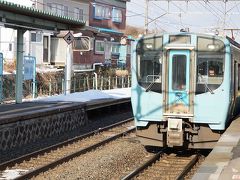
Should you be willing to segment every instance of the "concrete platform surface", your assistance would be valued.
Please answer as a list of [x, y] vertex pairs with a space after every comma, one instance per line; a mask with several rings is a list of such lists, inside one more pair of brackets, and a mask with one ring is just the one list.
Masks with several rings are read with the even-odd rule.
[[80, 107], [85, 107], [87, 103], [79, 103], [73, 102], [75, 103], [69, 102], [24, 102], [20, 104], [0, 104], [0, 125], [24, 120], [29, 119], [40, 116], [50, 114], [48, 113], [62, 112], [67, 111], [70, 109], [76, 109]]
[[212, 151], [208, 156], [200, 167], [197, 172], [192, 179], [195, 180], [201, 180], [205, 179], [212, 180], [240, 180], [240, 118], [236, 118], [231, 124], [225, 132], [220, 138], [216, 145]]

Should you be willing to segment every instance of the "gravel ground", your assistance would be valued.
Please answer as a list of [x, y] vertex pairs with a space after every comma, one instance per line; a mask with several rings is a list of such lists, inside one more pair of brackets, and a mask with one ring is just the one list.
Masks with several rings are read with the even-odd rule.
[[143, 159], [150, 156], [152, 154], [147, 153], [144, 148], [139, 142], [135, 140], [135, 137], [129, 138], [126, 137], [110, 143], [104, 146], [100, 147], [96, 150], [85, 154], [59, 166], [32, 179], [40, 180], [45, 179], [57, 180], [60, 179], [69, 179], [67, 180], [76, 179], [90, 180], [103, 179], [119, 179], [124, 176], [128, 173], [133, 170], [141, 163]]

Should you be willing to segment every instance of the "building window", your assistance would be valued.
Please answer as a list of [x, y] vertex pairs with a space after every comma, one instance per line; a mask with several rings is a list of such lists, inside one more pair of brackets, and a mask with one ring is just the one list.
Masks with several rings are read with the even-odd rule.
[[112, 54], [119, 54], [120, 48], [120, 44], [118, 43], [113, 43], [112, 45], [112, 49], [111, 50]]
[[68, 16], [68, 6], [63, 6], [64, 8], [64, 13], [63, 11], [64, 15], [64, 16]]
[[42, 34], [40, 33], [32, 32], [31, 35], [31, 42], [41, 42], [42, 40]]
[[102, 41], [96, 40], [95, 43], [95, 53], [100, 54], [104, 54], [105, 46], [104, 45], [104, 41]]
[[9, 43], [9, 51], [12, 51], [12, 43]]
[[104, 18], [106, 19], [110, 19], [111, 17], [111, 9], [108, 7], [104, 7], [103, 12]]
[[122, 21], [122, 11], [121, 10], [114, 7], [112, 13], [112, 21], [117, 23], [121, 23]]
[[68, 7], [61, 4], [53, 3], [47, 3], [47, 7], [45, 9], [50, 12], [56, 15], [63, 16], [68, 16]]
[[131, 54], [131, 45], [127, 45], [127, 54]]
[[97, 19], [110, 19], [111, 17], [111, 8], [106, 6], [102, 6], [100, 5], [94, 4], [94, 18]]
[[83, 15], [84, 17], [83, 13], [83, 9], [78, 8], [74, 8], [74, 19], [80, 20], [84, 20], [84, 18]]
[[91, 49], [91, 39], [88, 37], [80, 36], [82, 37], [75, 37], [73, 44], [73, 49], [76, 50], [87, 51]]

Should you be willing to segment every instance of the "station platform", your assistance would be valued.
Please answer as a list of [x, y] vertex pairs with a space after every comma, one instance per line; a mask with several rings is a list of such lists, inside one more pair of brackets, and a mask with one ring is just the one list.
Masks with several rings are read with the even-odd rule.
[[80, 106], [83, 107], [87, 105], [84, 103], [61, 102], [22, 102], [24, 103], [16, 104], [0, 104], [0, 125], [5, 124], [12, 123], [18, 121], [22, 121], [27, 119], [31, 119], [36, 117], [46, 115], [50, 113], [66, 111], [71, 108], [76, 107], [76, 108]]
[[78, 102], [70, 103], [72, 102], [26, 102], [19, 104], [1, 104], [0, 107], [0, 159], [4, 151], [19, 148], [30, 143], [38, 141], [40, 139], [48, 138], [62, 133], [71, 131], [82, 126], [87, 123], [86, 108], [86, 104]]
[[212, 180], [233, 180], [240, 179], [240, 117], [236, 119], [235, 119], [228, 128], [223, 135], [222, 135], [214, 148], [202, 164], [192, 179], [195, 180], [201, 180], [205, 179]]
[[[120, 104], [130, 104], [130, 97], [117, 99], [111, 98], [99, 97], [100, 99], [93, 97], [89, 100], [84, 101], [83, 102], [81, 98], [77, 98], [75, 94], [72, 98], [70, 94], [69, 96], [64, 96], [52, 97], [34, 101], [25, 102], [18, 104], [0, 104], [0, 159], [4, 151], [5, 152], [12, 149], [20, 148], [25, 145], [34, 142], [38, 141], [40, 139], [48, 138], [54, 136], [64, 133], [70, 132], [83, 126], [88, 124], [88, 111], [97, 109]], [[82, 97], [80, 92], [78, 96]]]
[[0, 104], [0, 124], [12, 123], [12, 122], [21, 120], [30, 119], [39, 116], [43, 116], [43, 114], [48, 114], [48, 112], [62, 112], [72, 108], [85, 107], [86, 111], [89, 110], [93, 110], [98, 108], [102, 108], [108, 106], [121, 103], [128, 103], [130, 102], [130, 98], [126, 98], [116, 99], [107, 98], [105, 99], [98, 99], [92, 100], [85, 102], [80, 102], [72, 101], [74, 102], [66, 101], [42, 101], [24, 102], [20, 104]]

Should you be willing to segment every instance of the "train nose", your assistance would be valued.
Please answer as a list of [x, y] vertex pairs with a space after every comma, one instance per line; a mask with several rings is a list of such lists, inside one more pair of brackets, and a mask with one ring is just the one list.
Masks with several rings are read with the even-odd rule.
[[176, 94], [175, 92], [175, 96], [180, 97], [182, 96], [182, 93], [181, 92], [177, 92]]

